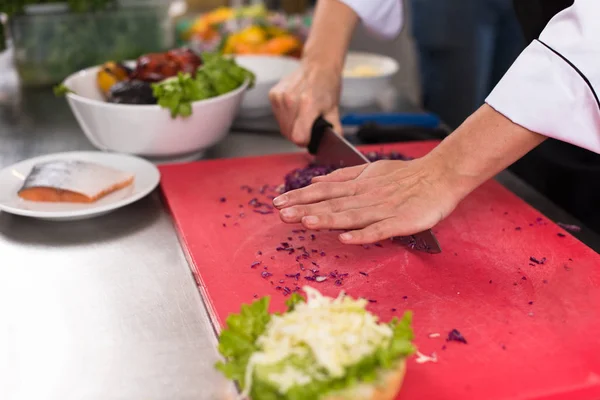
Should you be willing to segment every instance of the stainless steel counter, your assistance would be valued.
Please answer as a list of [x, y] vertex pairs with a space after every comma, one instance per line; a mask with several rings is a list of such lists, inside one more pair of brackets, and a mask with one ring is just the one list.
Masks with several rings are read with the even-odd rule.
[[[222, 399], [231, 394], [231, 387], [212, 367], [217, 358], [215, 335], [183, 255], [170, 219], [156, 192], [143, 200], [101, 218], [69, 223], [50, 223], [0, 213], [0, 399], [5, 400], [110, 400], [114, 399], [149, 400]], [[31, 92], [24, 95], [21, 103], [0, 104], [0, 168], [33, 156], [60, 151], [93, 149], [77, 125], [64, 100], [56, 99], [48, 92]], [[299, 150], [276, 134], [233, 133], [208, 153], [208, 157], [229, 157]], [[502, 174], [500, 180], [550, 217], [567, 222], [576, 222], [510, 175]], [[596, 247], [600, 242], [589, 236], [589, 244]]]

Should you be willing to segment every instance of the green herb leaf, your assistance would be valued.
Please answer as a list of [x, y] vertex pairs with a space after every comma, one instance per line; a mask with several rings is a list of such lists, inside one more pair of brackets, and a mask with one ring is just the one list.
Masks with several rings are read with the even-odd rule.
[[62, 84], [59, 84], [53, 87], [53, 91], [56, 97], [62, 97], [69, 93], [75, 93], [75, 92], [68, 88], [66, 85]]

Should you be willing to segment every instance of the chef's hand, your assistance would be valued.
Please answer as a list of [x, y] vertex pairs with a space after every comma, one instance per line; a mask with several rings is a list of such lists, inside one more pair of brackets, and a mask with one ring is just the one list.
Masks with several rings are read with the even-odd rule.
[[300, 68], [289, 76], [285, 78], [269, 92], [273, 110], [283, 135], [299, 146], [307, 146], [310, 141], [311, 127], [320, 114], [334, 126], [334, 130], [341, 134], [341, 127], [338, 108], [342, 75], [346, 54], [353, 31], [358, 22], [358, 16], [355, 11], [343, 2], [338, 0], [320, 0], [316, 5], [310, 32], [303, 49], [303, 54]]
[[382, 161], [338, 170], [328, 175], [314, 178], [312, 185], [283, 194], [273, 200], [273, 205], [280, 210], [281, 219], [288, 223], [302, 223], [307, 229], [341, 229], [349, 231], [340, 235], [340, 241], [349, 244], [366, 244], [396, 236], [407, 236], [431, 228], [451, 213], [462, 199], [484, 182], [491, 178], [545, 140], [544, 136], [521, 127], [485, 104], [461, 126], [424, 157], [409, 161]]
[[283, 135], [299, 146], [307, 146], [310, 140], [310, 135], [312, 126], [319, 115], [323, 115], [325, 119], [332, 123], [336, 132], [341, 133], [341, 127], [338, 106], [340, 91], [341, 74], [334, 68], [326, 68], [318, 62], [305, 60], [299, 69], [283, 79], [270, 91], [269, 95], [273, 111]]
[[420, 232], [432, 227], [451, 213], [460, 199], [454, 192], [444, 174], [445, 169], [434, 156], [408, 161], [392, 161], [386, 160], [338, 170], [328, 175], [314, 178], [310, 186], [289, 192], [276, 198], [273, 203], [279, 209], [282, 220], [288, 223], [302, 223], [307, 229], [341, 229], [349, 231], [340, 235], [340, 241], [349, 244], [361, 244], [372, 243], [395, 236], [405, 236]]

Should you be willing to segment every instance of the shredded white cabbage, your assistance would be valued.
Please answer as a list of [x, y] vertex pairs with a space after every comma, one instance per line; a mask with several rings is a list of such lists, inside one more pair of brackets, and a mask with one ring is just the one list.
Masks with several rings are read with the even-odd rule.
[[[250, 392], [254, 369], [258, 365], [266, 366], [273, 365], [293, 355], [304, 356], [310, 351], [316, 360], [315, 369], [324, 369], [330, 377], [343, 377], [347, 367], [357, 363], [366, 356], [373, 354], [375, 350], [391, 339], [393, 332], [387, 324], [379, 324], [377, 317], [366, 310], [367, 301], [363, 299], [353, 299], [342, 292], [337, 298], [326, 297], [312, 287], [306, 286], [302, 288], [307, 293], [307, 301], [297, 304], [293, 311], [279, 316], [273, 316], [264, 333], [256, 342], [263, 350], [252, 355], [247, 366], [245, 381], [246, 385], [243, 396], [247, 396]], [[285, 368], [283, 372], [270, 374], [267, 378], [281, 393], [285, 393], [296, 384], [306, 384], [315, 378], [313, 374], [307, 375], [307, 371], [299, 371], [290, 366]]]

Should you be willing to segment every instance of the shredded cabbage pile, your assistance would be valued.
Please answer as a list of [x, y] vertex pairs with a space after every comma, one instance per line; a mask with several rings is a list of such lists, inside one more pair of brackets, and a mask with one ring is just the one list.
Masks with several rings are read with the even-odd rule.
[[286, 313], [270, 315], [268, 311], [269, 298], [265, 297], [249, 305], [243, 305], [241, 313], [231, 315], [227, 321], [227, 328], [220, 334], [219, 351], [227, 360], [216, 365], [228, 378], [238, 381], [243, 390], [242, 397], [250, 395], [253, 400], [287, 399], [294, 400], [318, 399], [326, 393], [343, 390], [361, 382], [373, 382], [381, 370], [394, 368], [399, 360], [415, 352], [412, 342], [411, 313], [407, 311], [399, 322], [396, 318], [387, 324], [378, 322], [377, 317], [366, 310], [367, 300], [353, 299], [342, 292], [337, 298], [324, 297], [315, 288], [303, 287], [308, 297], [306, 302], [296, 293], [288, 302], [289, 309]]

